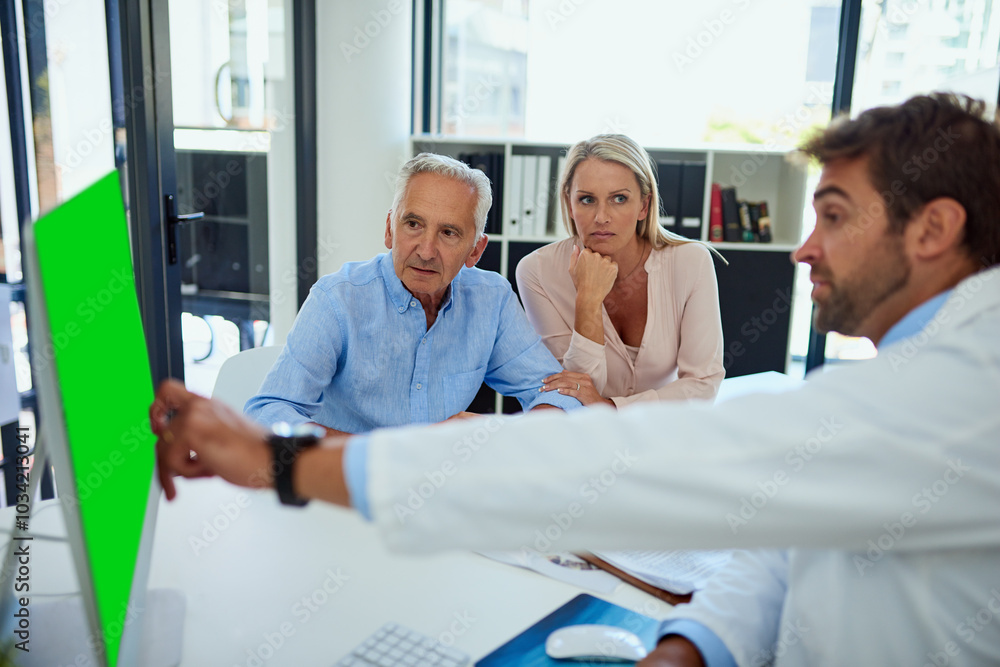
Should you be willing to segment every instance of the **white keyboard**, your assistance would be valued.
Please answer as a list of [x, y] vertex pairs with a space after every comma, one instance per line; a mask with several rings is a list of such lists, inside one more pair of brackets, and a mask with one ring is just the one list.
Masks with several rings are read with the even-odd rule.
[[396, 667], [400, 666], [441, 667], [466, 667], [471, 664], [470, 656], [443, 644], [427, 636], [394, 623], [387, 623], [362, 642], [349, 654], [336, 663], [334, 667]]

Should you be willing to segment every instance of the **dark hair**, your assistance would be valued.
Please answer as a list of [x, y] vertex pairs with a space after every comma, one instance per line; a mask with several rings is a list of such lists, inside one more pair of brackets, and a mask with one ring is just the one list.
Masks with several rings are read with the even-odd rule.
[[1000, 262], [1000, 132], [995, 121], [984, 120], [985, 103], [968, 97], [944, 92], [914, 97], [897, 106], [875, 108], [864, 111], [855, 120], [840, 116], [824, 130], [807, 140], [799, 150], [823, 164], [840, 159], [868, 158], [869, 177], [873, 186], [882, 194], [891, 230], [899, 233], [925, 204], [939, 197], [950, 197], [964, 207], [967, 216], [963, 244], [970, 255], [989, 267]]

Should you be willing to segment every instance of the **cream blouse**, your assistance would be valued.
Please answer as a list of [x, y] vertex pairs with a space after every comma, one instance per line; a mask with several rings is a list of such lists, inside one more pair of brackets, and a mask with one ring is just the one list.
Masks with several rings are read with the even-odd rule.
[[716, 274], [710, 252], [701, 244], [685, 244], [652, 251], [644, 266], [648, 276], [648, 309], [646, 325], [638, 352], [633, 360], [602, 305], [605, 344], [601, 345], [578, 334], [573, 328], [576, 293], [568, 268], [575, 239], [569, 238], [540, 248], [527, 256], [517, 266], [516, 279], [527, 316], [545, 344], [565, 369], [590, 375], [599, 393], [620, 407], [638, 401], [699, 399], [714, 399], [725, 373], [723, 366], [723, 341]]

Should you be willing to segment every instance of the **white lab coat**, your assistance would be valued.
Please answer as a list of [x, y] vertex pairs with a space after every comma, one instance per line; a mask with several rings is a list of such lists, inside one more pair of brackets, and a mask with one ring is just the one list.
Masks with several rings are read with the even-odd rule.
[[534, 414], [504, 421], [478, 420], [425, 428], [375, 432], [368, 445], [368, 493], [374, 518], [387, 543], [396, 550], [416, 552], [453, 548], [531, 548], [552, 551], [595, 549], [780, 548], [740, 554], [725, 576], [755, 595], [703, 595], [686, 615], [703, 621], [719, 634], [742, 665], [851, 665], [1000, 664], [1000, 266], [963, 280], [922, 333], [881, 350], [877, 359], [813, 376], [803, 388], [783, 394], [739, 397], [718, 406], [643, 403], [619, 413], [593, 408], [569, 414]]

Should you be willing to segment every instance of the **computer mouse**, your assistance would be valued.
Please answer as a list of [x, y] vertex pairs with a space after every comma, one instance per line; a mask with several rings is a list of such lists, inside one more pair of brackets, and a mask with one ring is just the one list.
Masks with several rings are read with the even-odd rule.
[[567, 626], [554, 631], [547, 638], [545, 648], [547, 655], [553, 659], [576, 660], [592, 660], [634, 662], [643, 659], [648, 653], [642, 642], [634, 633], [619, 627], [606, 625], [584, 624]]

